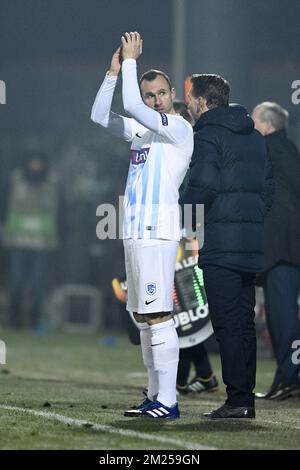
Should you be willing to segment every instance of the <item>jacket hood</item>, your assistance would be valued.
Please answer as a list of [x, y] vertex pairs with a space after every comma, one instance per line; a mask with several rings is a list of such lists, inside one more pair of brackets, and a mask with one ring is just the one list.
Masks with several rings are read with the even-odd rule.
[[210, 110], [202, 114], [196, 123], [194, 127], [194, 131], [199, 131], [202, 127], [210, 125], [223, 127], [228, 129], [234, 133], [239, 134], [249, 134], [253, 131], [254, 127], [254, 123], [252, 119], [249, 115], [247, 110], [240, 105], [236, 104], [231, 104], [228, 106], [221, 106]]

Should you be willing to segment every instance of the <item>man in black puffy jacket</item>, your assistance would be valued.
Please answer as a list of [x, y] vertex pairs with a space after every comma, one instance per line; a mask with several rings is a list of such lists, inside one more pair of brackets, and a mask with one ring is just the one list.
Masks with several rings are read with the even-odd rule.
[[272, 204], [273, 190], [272, 168], [264, 138], [254, 127], [253, 121], [242, 106], [229, 104], [230, 84], [218, 75], [192, 75], [189, 96], [189, 109], [195, 119], [194, 153], [191, 160], [189, 182], [182, 199], [183, 204], [204, 204], [205, 225], [204, 230], [204, 244], [199, 253], [199, 266], [203, 269], [205, 286], [212, 321], [216, 337], [220, 347], [223, 380], [226, 385], [227, 399], [224, 405], [218, 409], [206, 414], [210, 419], [225, 418], [255, 418], [254, 395], [256, 368], [256, 337], [254, 321], [255, 291], [255, 274], [264, 270], [264, 219]]

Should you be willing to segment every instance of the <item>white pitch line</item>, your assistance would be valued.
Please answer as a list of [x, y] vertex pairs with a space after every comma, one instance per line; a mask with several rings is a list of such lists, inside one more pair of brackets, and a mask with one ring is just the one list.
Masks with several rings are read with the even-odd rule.
[[257, 420], [255, 421], [259, 424], [269, 424], [282, 427], [285, 426], [289, 428], [290, 429], [296, 430], [300, 430], [300, 428], [299, 426], [295, 426], [292, 424], [286, 421], [282, 421], [266, 420], [262, 419], [264, 420]]
[[152, 441], [156, 441], [160, 443], [170, 444], [179, 447], [180, 449], [197, 450], [217, 450], [216, 448], [198, 444], [190, 444], [183, 441], [162, 436], [157, 436], [131, 430], [115, 428], [115, 427], [107, 425], [103, 425], [69, 417], [59, 414], [51, 412], [47, 412], [7, 405], [0, 404], [0, 409], [8, 410], [16, 412], [20, 412], [30, 414], [39, 417], [57, 421], [66, 424], [72, 425], [78, 427], [83, 427], [86, 425], [90, 425], [89, 429], [102, 432], [105, 432], [122, 435], [126, 437], [130, 437]]

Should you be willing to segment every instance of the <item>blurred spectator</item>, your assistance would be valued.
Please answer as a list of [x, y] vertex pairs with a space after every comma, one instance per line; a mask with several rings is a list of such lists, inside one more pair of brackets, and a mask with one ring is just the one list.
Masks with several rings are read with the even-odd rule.
[[273, 167], [275, 190], [273, 205], [266, 221], [266, 272], [263, 281], [267, 322], [277, 363], [277, 367], [273, 382], [268, 392], [256, 394], [257, 398], [273, 399], [281, 399], [300, 394], [299, 364], [293, 363], [292, 358], [293, 351], [292, 346], [294, 340], [300, 340], [300, 323], [298, 315], [298, 298], [300, 286], [300, 155], [296, 145], [287, 137], [288, 112], [277, 103], [265, 102], [256, 106], [252, 115], [257, 129], [265, 136], [268, 145]]
[[62, 208], [58, 177], [50, 169], [46, 155], [38, 151], [27, 152], [24, 158], [22, 167], [15, 169], [12, 173], [3, 196], [1, 214], [3, 221], [3, 243], [8, 252], [9, 270], [9, 310], [8, 323], [10, 327], [18, 328], [22, 326], [22, 321], [25, 299], [24, 293], [27, 286], [30, 290], [30, 323], [33, 328], [37, 328], [40, 324], [42, 307], [49, 273], [50, 254], [55, 252], [59, 245], [60, 236], [59, 229], [63, 215], [60, 211]]

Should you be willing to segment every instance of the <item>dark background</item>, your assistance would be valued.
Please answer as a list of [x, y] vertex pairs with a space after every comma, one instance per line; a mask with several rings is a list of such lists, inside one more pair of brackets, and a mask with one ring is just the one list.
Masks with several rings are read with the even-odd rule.
[[[139, 74], [150, 68], [161, 68], [169, 74], [175, 83], [179, 97], [183, 97], [183, 78], [190, 73], [219, 73], [229, 80], [232, 86], [231, 101], [243, 103], [250, 111], [259, 102], [267, 100], [278, 102], [290, 111], [290, 135], [300, 144], [300, 105], [294, 105], [291, 100], [291, 83], [300, 78], [300, 0], [294, 0], [155, 0], [0, 0], [0, 79], [6, 82], [6, 105], [0, 105], [0, 155], [1, 189], [5, 184], [13, 168], [20, 164], [25, 149], [38, 148], [45, 150], [62, 179], [67, 203], [66, 209], [67, 231], [61, 255], [54, 271], [55, 283], [72, 282], [95, 285], [103, 292], [107, 316], [113, 298], [110, 285], [112, 277], [122, 275], [124, 269], [121, 241], [98, 241], [94, 232], [97, 222], [96, 207], [103, 202], [116, 203], [125, 186], [128, 163], [128, 145], [111, 137], [90, 121], [90, 110], [98, 88], [109, 65], [112, 52], [119, 44], [122, 33], [129, 30], [138, 30], [144, 38], [144, 53], [139, 62]], [[176, 14], [181, 8], [182, 36], [177, 26]], [[4, 286], [6, 275], [4, 254], [1, 275]], [[121, 110], [119, 91], [116, 98], [116, 109]]]

